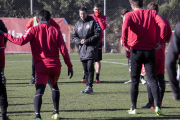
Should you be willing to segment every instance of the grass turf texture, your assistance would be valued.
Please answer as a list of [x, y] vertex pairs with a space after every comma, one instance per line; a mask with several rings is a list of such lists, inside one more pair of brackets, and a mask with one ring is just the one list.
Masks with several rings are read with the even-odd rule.
[[[180, 119], [180, 106], [179, 102], [173, 100], [171, 91], [170, 87], [166, 87], [166, 90], [162, 106], [163, 106], [162, 110], [165, 116], [161, 117], [156, 116], [154, 110], [146, 109], [141, 109], [148, 101], [146, 89], [146, 85], [139, 84], [139, 94], [138, 98], [137, 107], [138, 115], [130, 115], [126, 112], [131, 108], [130, 95], [130, 84], [124, 84], [124, 82], [130, 80], [130, 76], [128, 71], [127, 60], [124, 54], [103, 54], [102, 66], [101, 71], [100, 78], [101, 82], [100, 84], [94, 83], [93, 89], [94, 93], [90, 95], [80, 93], [80, 91], [85, 89], [86, 85], [80, 82], [83, 76], [83, 70], [82, 65], [77, 54], [72, 54], [70, 55], [72, 62], [74, 71], [74, 75], [71, 80], [67, 75], [67, 67], [62, 60], [64, 59], [60, 56], [62, 65], [61, 75], [58, 84], [61, 93], [60, 100], [60, 115], [61, 119], [65, 119], [82, 120], [86, 119], [91, 120], [97, 120], [102, 119], [109, 120], [132, 119]], [[9, 105], [8, 110], [8, 115], [14, 120], [32, 120], [35, 116], [34, 111], [33, 100], [35, 92], [35, 88], [34, 85], [29, 85], [31, 78], [31, 61], [32, 57], [31, 54], [6, 54], [6, 62], [5, 75], [7, 79], [7, 92]], [[53, 105], [51, 97], [51, 91], [49, 86], [47, 85], [45, 92], [43, 96], [43, 103], [41, 109], [41, 115], [43, 120], [51, 120], [52, 113], [53, 109]], [[167, 77], [165, 74], [165, 78], [167, 82]]]

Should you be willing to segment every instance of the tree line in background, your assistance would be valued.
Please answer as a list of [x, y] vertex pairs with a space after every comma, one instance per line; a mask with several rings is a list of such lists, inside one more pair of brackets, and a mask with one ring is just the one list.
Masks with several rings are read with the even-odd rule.
[[[30, 13], [30, 0], [0, 0], [0, 17], [11, 17], [22, 18], [31, 17], [35, 16], [38, 12], [38, 11], [42, 9], [46, 9], [49, 10], [54, 18], [65, 18], [70, 26], [71, 30], [72, 30], [75, 23], [79, 19], [79, 15], [78, 11], [81, 6], [85, 6], [88, 10], [88, 13], [91, 14], [93, 13], [93, 7], [95, 3], [101, 3], [104, 7], [104, 0], [33, 0], [33, 14]], [[121, 36], [121, 33], [122, 19], [120, 16], [120, 11], [125, 8], [131, 11], [131, 7], [129, 3], [129, 0], [106, 0], [106, 13], [108, 24], [106, 30], [106, 51], [109, 52], [114, 48], [114, 52], [124, 52], [124, 51], [123, 47], [119, 45], [119, 40]], [[155, 2], [159, 4], [159, 14], [163, 17], [168, 19], [171, 25], [172, 29], [179, 23], [180, 19], [180, 0], [143, 0], [144, 2], [144, 9], [151, 2]], [[71, 40], [71, 52], [77, 52], [77, 50], [75, 45]], [[103, 15], [104, 10], [103, 8], [102, 13]]]

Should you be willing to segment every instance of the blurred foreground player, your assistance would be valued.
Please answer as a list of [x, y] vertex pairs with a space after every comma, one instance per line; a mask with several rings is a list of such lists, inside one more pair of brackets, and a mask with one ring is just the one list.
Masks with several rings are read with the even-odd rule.
[[[11, 120], [13, 119], [9, 119], [7, 115], [5, 114], [7, 114], [7, 110], [8, 104], [7, 100], [6, 85], [6, 79], [4, 75], [5, 61], [5, 49], [4, 42], [6, 42], [2, 36], [0, 36], [0, 102], [1, 112], [2, 120]], [[2, 21], [1, 19], [0, 22], [0, 29], [3, 30], [2, 27], [5, 28], [6, 28], [3, 22]]]
[[70, 79], [73, 75], [72, 65], [71, 63], [68, 52], [63, 39], [62, 34], [60, 30], [50, 25], [49, 21], [51, 16], [51, 14], [46, 10], [41, 10], [38, 15], [38, 18], [40, 21], [37, 26], [33, 27], [30, 28], [25, 35], [20, 38], [13, 37], [13, 36], [7, 33], [3, 33], [1, 30], [0, 33], [1, 34], [12, 42], [18, 45], [23, 45], [29, 42], [31, 46], [33, 58], [35, 64], [36, 72], [35, 84], [36, 88], [36, 92], [34, 98], [35, 119], [37, 120], [41, 120], [40, 110], [41, 108], [42, 100], [42, 96], [44, 93], [45, 89], [48, 79], [50, 79], [52, 86], [51, 91], [52, 89], [52, 98], [54, 106], [53, 114], [52, 118], [56, 120], [60, 120], [59, 111], [59, 104], [60, 94], [57, 82], [59, 78], [61, 70], [61, 65], [59, 57], [59, 49], [64, 59], [64, 61], [68, 67], [68, 75], [71, 74]]

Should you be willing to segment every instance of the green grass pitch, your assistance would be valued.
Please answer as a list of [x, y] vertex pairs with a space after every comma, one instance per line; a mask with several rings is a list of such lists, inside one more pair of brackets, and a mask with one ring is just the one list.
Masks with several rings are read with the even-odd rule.
[[[62, 65], [61, 75], [59, 79], [58, 84], [60, 91], [60, 115], [61, 119], [68, 120], [101, 120], [99, 119], [109, 120], [136, 119], [141, 119], [145, 120], [150, 119], [180, 119], [180, 103], [172, 99], [172, 95], [170, 87], [166, 87], [166, 90], [162, 106], [163, 106], [162, 110], [165, 115], [161, 117], [156, 116], [154, 110], [148, 109], [142, 109], [140, 108], [148, 102], [146, 89], [146, 85], [139, 84], [139, 94], [138, 98], [137, 107], [138, 115], [131, 115], [127, 114], [127, 110], [131, 108], [130, 95], [130, 84], [124, 84], [124, 82], [130, 80], [130, 76], [128, 71], [127, 60], [124, 54], [103, 54], [102, 67], [100, 76], [101, 84], [94, 83], [93, 89], [94, 93], [90, 95], [80, 93], [80, 91], [85, 89], [85, 84], [80, 82], [82, 78], [83, 74], [83, 69], [78, 54], [70, 54], [73, 66], [74, 74], [73, 78], [71, 80], [67, 75], [67, 67], [64, 63], [62, 56], [60, 57]], [[5, 75], [7, 79], [7, 92], [9, 105], [8, 110], [8, 115], [14, 120], [33, 120], [35, 116], [33, 102], [35, 91], [35, 85], [29, 85], [31, 78], [31, 61], [32, 57], [31, 54], [6, 54], [6, 60]], [[51, 120], [52, 110], [53, 112], [53, 106], [51, 96], [51, 91], [49, 86], [47, 84], [45, 92], [43, 96], [43, 103], [41, 109], [41, 115], [43, 120]], [[165, 75], [166, 84], [167, 82], [167, 75]]]

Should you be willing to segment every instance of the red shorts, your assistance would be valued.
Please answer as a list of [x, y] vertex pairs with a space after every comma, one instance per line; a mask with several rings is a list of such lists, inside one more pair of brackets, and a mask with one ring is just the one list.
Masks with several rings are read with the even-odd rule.
[[156, 69], [157, 69], [156, 73], [157, 75], [162, 74], [166, 73], [165, 72], [165, 59], [156, 59]]
[[61, 66], [57, 66], [59, 67], [46, 68], [40, 69], [36, 69], [35, 80], [35, 86], [39, 84], [43, 84], [46, 85], [49, 78], [53, 86], [56, 84], [59, 78], [61, 70]]
[[142, 65], [141, 74], [146, 74], [145, 68], [143, 63]]

